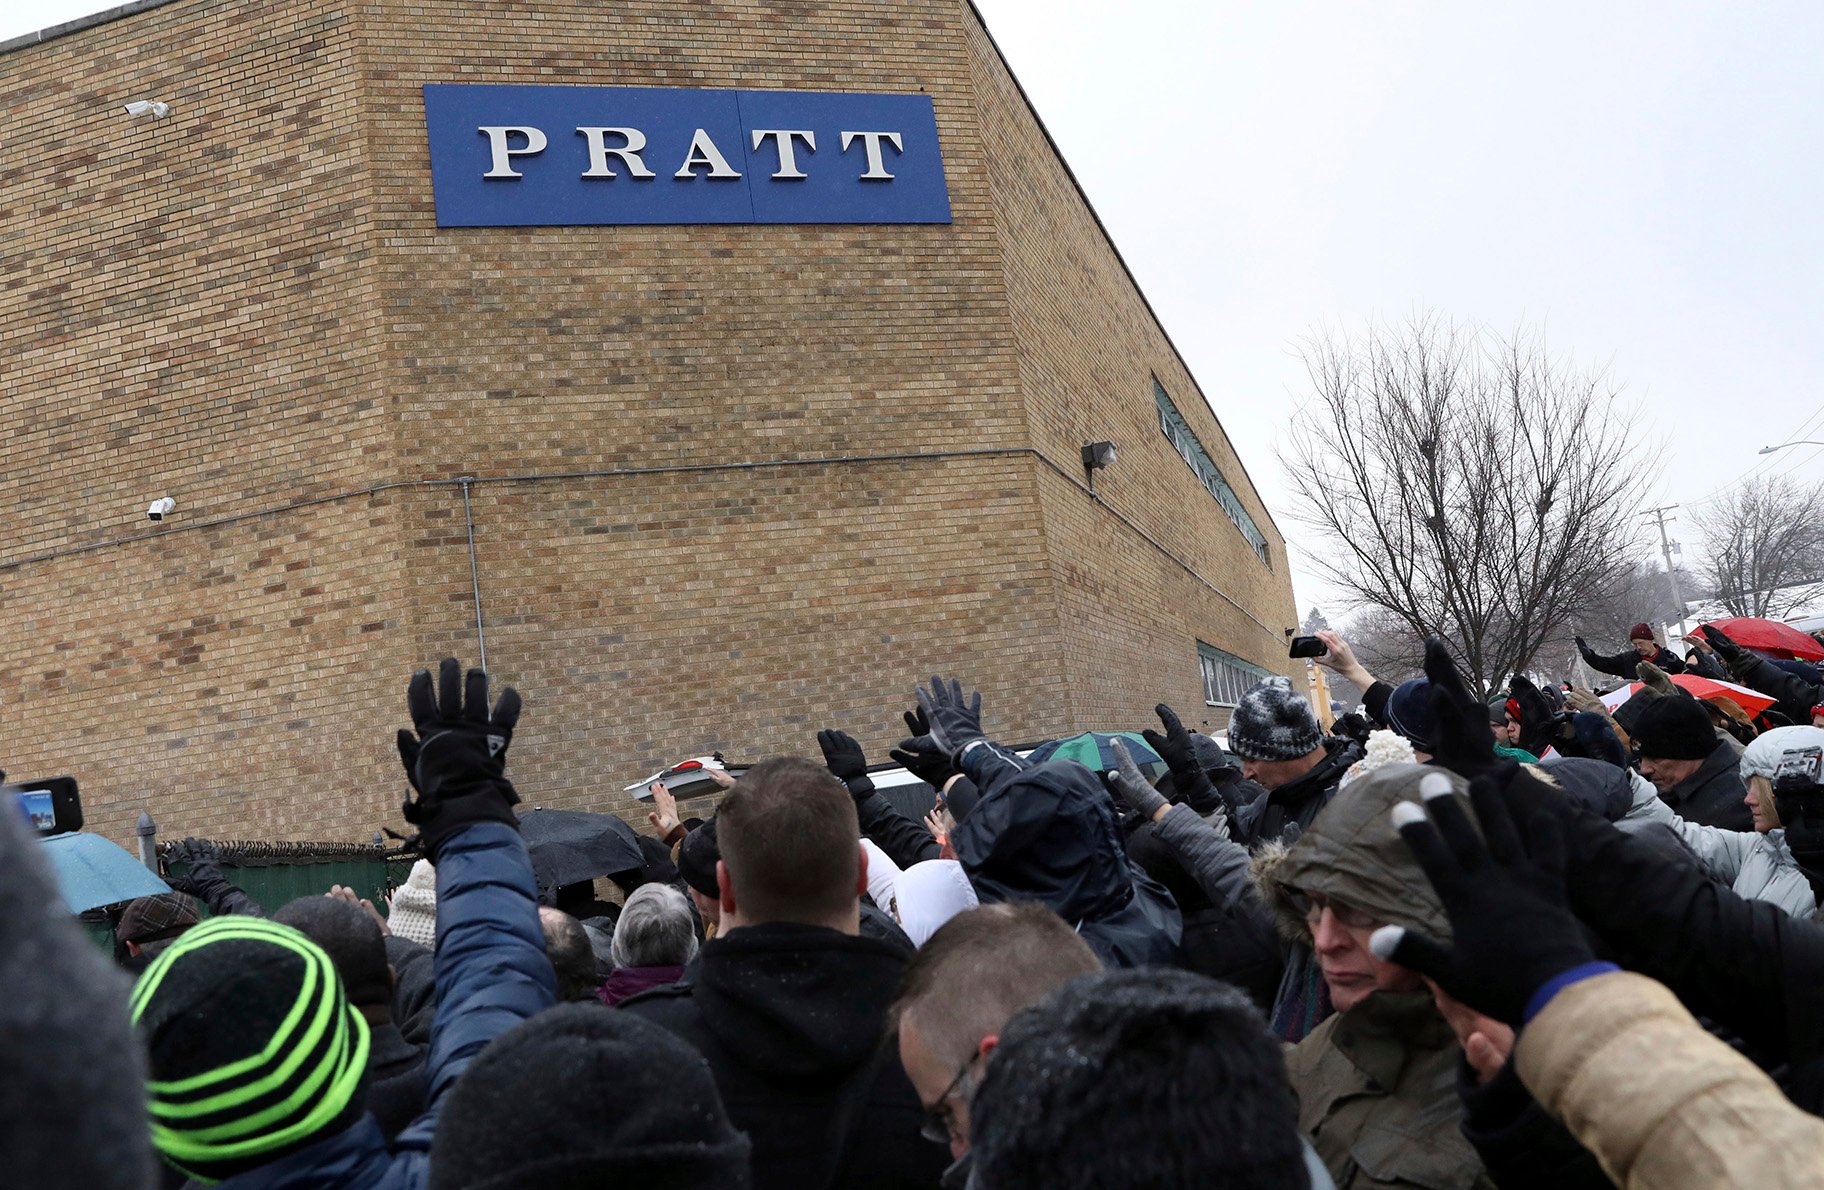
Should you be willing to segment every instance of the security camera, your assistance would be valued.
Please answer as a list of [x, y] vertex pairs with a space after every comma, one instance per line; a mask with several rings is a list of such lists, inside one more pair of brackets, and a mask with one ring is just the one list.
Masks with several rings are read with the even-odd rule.
[[164, 497], [151, 502], [146, 511], [146, 516], [153, 521], [161, 521], [175, 510], [175, 500], [169, 497]]
[[129, 117], [138, 118], [148, 115], [162, 119], [169, 114], [170, 109], [167, 103], [160, 101], [150, 101], [141, 100], [125, 103], [124, 108]]

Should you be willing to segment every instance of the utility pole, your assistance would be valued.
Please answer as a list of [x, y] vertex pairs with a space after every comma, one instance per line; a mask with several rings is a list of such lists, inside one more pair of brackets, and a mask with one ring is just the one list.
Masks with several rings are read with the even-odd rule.
[[1666, 530], [1667, 520], [1676, 521], [1675, 517], [1665, 515], [1681, 506], [1671, 505], [1646, 510], [1640, 515], [1656, 519], [1662, 546], [1662, 551], [1672, 595], [1678, 610], [1678, 631], [1681, 638], [1685, 635], [1686, 608], [1679, 589], [1672, 559], [1672, 551]]

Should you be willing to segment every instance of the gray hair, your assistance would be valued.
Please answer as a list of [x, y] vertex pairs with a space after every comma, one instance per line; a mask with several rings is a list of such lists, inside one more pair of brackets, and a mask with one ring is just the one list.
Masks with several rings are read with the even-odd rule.
[[696, 955], [698, 944], [691, 908], [681, 892], [668, 884], [653, 883], [642, 886], [627, 898], [614, 932], [611, 953], [617, 968], [684, 966]]

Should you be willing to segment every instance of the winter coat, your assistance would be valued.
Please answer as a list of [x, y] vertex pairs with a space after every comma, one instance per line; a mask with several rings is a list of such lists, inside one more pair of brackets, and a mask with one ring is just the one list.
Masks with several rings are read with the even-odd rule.
[[1263, 908], [1248, 879], [1250, 856], [1246, 850], [1228, 839], [1189, 806], [1177, 803], [1155, 822], [1146, 824], [1128, 838], [1128, 857], [1167, 888], [1179, 907], [1183, 919], [1182, 962], [1186, 969], [1239, 986], [1265, 1012], [1271, 1012], [1284, 966], [1282, 946], [1269, 913]]
[[1091, 771], [1072, 761], [1052, 761], [1032, 766], [1008, 750], [985, 742], [966, 749], [959, 761], [981, 791], [980, 801], [951, 834], [951, 845], [983, 904], [1038, 899], [1074, 927], [1106, 966], [1177, 965], [1182, 935], [1182, 915], [1164, 887], [1129, 864], [1117, 830], [1112, 798]]
[[1459, 1128], [1462, 1112], [1456, 1089], [1458, 1042], [1425, 991], [1406, 993], [1376, 992], [1346, 1012], [1333, 1015], [1288, 1054], [1287, 1066], [1298, 1103], [1300, 1129], [1310, 1140], [1338, 1185], [1357, 1190], [1400, 1187], [1434, 1190], [1495, 1187], [1478, 1156]]
[[1614, 962], [1667, 985], [1690, 1011], [1740, 1039], [1747, 1054], [1764, 1068], [1784, 1067], [1783, 1084], [1795, 1103], [1810, 1111], [1824, 1110], [1824, 931], [1768, 902], [1746, 899], [1672, 861], [1650, 845], [1585, 812], [1573, 809], [1567, 816], [1567, 890], [1572, 910], [1597, 936]]
[[616, 968], [597, 989], [597, 995], [603, 1004], [613, 1007], [635, 995], [678, 982], [684, 975], [684, 965], [628, 968]]
[[1743, 649], [1726, 663], [1733, 681], [1751, 688], [1776, 700], [1773, 709], [1795, 724], [1810, 723], [1810, 709], [1824, 699], [1824, 687], [1806, 680], [1777, 666], [1770, 661]]
[[1747, 788], [1739, 773], [1739, 754], [1719, 739], [1715, 748], [1692, 775], [1659, 795], [1674, 814], [1686, 821], [1729, 831], [1752, 832], [1753, 818], [1745, 802]]
[[1334, 795], [1345, 773], [1365, 755], [1362, 746], [1351, 740], [1331, 738], [1324, 741], [1326, 756], [1312, 770], [1290, 782], [1268, 791], [1266, 796], [1245, 809], [1235, 825], [1235, 839], [1251, 849], [1265, 842], [1291, 842], [1299, 831], [1305, 830]]
[[1737, 896], [1772, 903], [1794, 917], [1809, 919], [1818, 908], [1816, 894], [1787, 846], [1782, 828], [1765, 833], [1725, 830], [1684, 820], [1659, 798], [1647, 802], [1640, 816], [1669, 825], [1709, 872], [1728, 885]]
[[1731, 1186], [1770, 1190], [1817, 1185], [1824, 1166], [1824, 1123], [1787, 1099], [1772, 1081], [1723, 1043], [1708, 1035], [1665, 988], [1634, 973], [1613, 972], [1574, 983], [1554, 996], [1519, 1035], [1513, 1062], [1526, 1085], [1600, 1160], [1618, 1185], [1634, 1190], [1679, 1190]]
[[623, 1001], [620, 1010], [641, 1016], [689, 1041], [707, 1060], [730, 1118], [751, 1140], [755, 1190], [821, 1190], [831, 1187], [928, 1189], [936, 1185], [950, 1159], [945, 1149], [921, 1137], [922, 1107], [899, 1062], [896, 1036], [885, 1025], [907, 961], [884, 943], [816, 926], [779, 923], [740, 927], [702, 946], [693, 979]]
[[1638, 680], [1638, 667], [1641, 662], [1649, 662], [1668, 674], [1681, 674], [1685, 672], [1684, 662], [1664, 646], [1660, 646], [1652, 657], [1646, 657], [1631, 647], [1613, 655], [1600, 655], [1586, 647], [1580, 651], [1586, 664], [1596, 671], [1623, 678], [1631, 682]]
[[259, 1168], [217, 1183], [225, 1190], [312, 1190], [337, 1186], [370, 1190], [417, 1190], [428, 1184], [429, 1152], [443, 1103], [465, 1068], [496, 1036], [555, 1003], [555, 975], [545, 951], [529, 857], [517, 830], [500, 823], [478, 821], [444, 843], [438, 857], [437, 947], [434, 959], [439, 996], [431, 1048], [424, 1068], [429, 1094], [424, 1111], [390, 1143], [371, 1113], [340, 1133]]

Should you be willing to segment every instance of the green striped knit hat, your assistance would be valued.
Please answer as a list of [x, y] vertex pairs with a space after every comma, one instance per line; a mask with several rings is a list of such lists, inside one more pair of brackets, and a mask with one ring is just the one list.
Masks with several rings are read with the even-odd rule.
[[364, 1079], [370, 1037], [365, 1021], [346, 1001], [340, 978], [325, 952], [298, 930], [255, 917], [221, 917], [199, 924], [172, 943], [145, 971], [131, 994], [132, 1016], [146, 1042], [149, 1061], [148, 1093], [153, 1141], [169, 1163], [197, 1181], [212, 1182], [258, 1167], [354, 1124], [365, 1107]]

